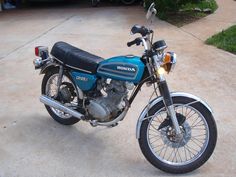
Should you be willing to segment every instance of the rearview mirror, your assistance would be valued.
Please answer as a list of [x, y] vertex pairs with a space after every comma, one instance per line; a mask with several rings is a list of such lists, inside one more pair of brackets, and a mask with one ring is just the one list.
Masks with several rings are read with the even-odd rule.
[[157, 14], [157, 10], [155, 8], [155, 3], [152, 3], [149, 8], [146, 15], [146, 19], [149, 20], [152, 16]]

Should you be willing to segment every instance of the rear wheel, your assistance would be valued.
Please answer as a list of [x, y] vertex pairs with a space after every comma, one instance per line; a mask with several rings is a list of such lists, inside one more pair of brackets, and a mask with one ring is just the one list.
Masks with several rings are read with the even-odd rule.
[[[169, 122], [163, 126], [164, 119], [165, 121], [167, 117], [166, 109], [162, 101], [158, 103], [150, 109], [149, 114], [150, 118], [143, 121], [142, 125], [141, 125], [139, 142], [141, 150], [148, 161], [153, 165], [161, 170], [171, 173], [184, 173], [192, 171], [198, 168], [206, 162], [212, 154], [216, 144], [217, 138], [217, 131], [215, 122], [213, 117], [211, 113], [207, 110], [205, 106], [198, 102], [190, 105], [187, 104], [194, 101], [194, 100], [184, 97], [174, 97], [173, 101], [178, 120], [180, 124], [180, 128], [182, 132], [182, 138], [177, 138], [173, 127]], [[160, 127], [161, 123], [163, 125]]]
[[[65, 73], [62, 79], [62, 83], [59, 90], [59, 93], [56, 99], [58, 101], [69, 107], [74, 108], [72, 107], [76, 108], [77, 104], [77, 96], [75, 87], [73, 83], [70, 78], [69, 74]], [[49, 71], [45, 73], [42, 83], [41, 90], [43, 95], [46, 95], [55, 99], [55, 95], [57, 90], [57, 82], [59, 74], [59, 69], [55, 68], [55, 69]], [[72, 125], [78, 122], [80, 120], [76, 118], [59, 110], [53, 108], [46, 105], [45, 106], [48, 112], [54, 120], [55, 120], [61, 124], [66, 125]]]

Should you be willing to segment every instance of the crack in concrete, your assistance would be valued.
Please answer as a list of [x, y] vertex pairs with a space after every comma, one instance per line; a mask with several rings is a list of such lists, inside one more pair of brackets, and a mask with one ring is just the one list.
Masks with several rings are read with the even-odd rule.
[[0, 56], [0, 60], [2, 60], [8, 56], [14, 53], [15, 52], [16, 52], [27, 45], [40, 38], [48, 33], [54, 29], [61, 25], [67, 21], [68, 21], [76, 15], [72, 15], [66, 18], [66, 19], [60, 22], [54, 26], [43, 32], [41, 34], [34, 38], [28, 41], [22, 45], [21, 45], [18, 47], [14, 49], [5, 55], [4, 56]]
[[197, 39], [202, 42], [203, 42], [205, 41], [192, 33], [187, 31], [182, 28], [180, 28], [178, 29], [187, 34], [188, 34], [196, 39]]

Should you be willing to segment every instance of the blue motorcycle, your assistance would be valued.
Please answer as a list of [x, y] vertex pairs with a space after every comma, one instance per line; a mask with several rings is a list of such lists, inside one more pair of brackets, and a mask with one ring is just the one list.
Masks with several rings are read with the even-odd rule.
[[[48, 47], [40, 46], [35, 48], [35, 53], [38, 58], [34, 60], [35, 69], [41, 69], [40, 74], [44, 74], [42, 85], [42, 94], [39, 99], [45, 106], [52, 118], [61, 124], [66, 125], [71, 125], [76, 123], [81, 120], [88, 122], [94, 127], [99, 126], [116, 127], [118, 123], [124, 119], [131, 105], [144, 83], [148, 86], [153, 86], [154, 90], [152, 96], [156, 96], [147, 105], [142, 112], [137, 121], [136, 134], [142, 152], [148, 161], [156, 167], [166, 172], [173, 173], [184, 173], [192, 171], [204, 164], [209, 158], [213, 152], [217, 141], [217, 130], [215, 121], [210, 107], [202, 100], [194, 95], [182, 92], [170, 92], [166, 81], [164, 75], [172, 71], [176, 63], [176, 54], [173, 52], [163, 52], [167, 47], [164, 40], [152, 42], [154, 31], [144, 26], [134, 25], [131, 30], [131, 34], [140, 34], [141, 36], [132, 41], [127, 43], [128, 47], [135, 45], [142, 45], [145, 51], [141, 57], [130, 55], [113, 57], [105, 60], [98, 56], [89, 53], [64, 42], [59, 42], [55, 43], [49, 55]], [[149, 19], [156, 14], [155, 4], [151, 4], [146, 17]]]

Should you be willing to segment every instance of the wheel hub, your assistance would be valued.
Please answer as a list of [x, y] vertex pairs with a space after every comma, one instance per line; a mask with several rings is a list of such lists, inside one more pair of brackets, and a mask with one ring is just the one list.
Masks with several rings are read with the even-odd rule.
[[60, 89], [59, 90], [59, 100], [63, 102], [64, 103], [70, 103], [74, 98], [75, 94], [74, 89], [71, 83], [65, 82], [64, 81], [61, 85]]
[[168, 126], [164, 128], [161, 129], [161, 137], [164, 143], [168, 146], [173, 148], [177, 148], [182, 147], [188, 143], [188, 142], [191, 138], [191, 128], [189, 124], [185, 121], [181, 126], [180, 124], [180, 129], [182, 133], [182, 136], [180, 137], [175, 134], [175, 130], [172, 126]]

